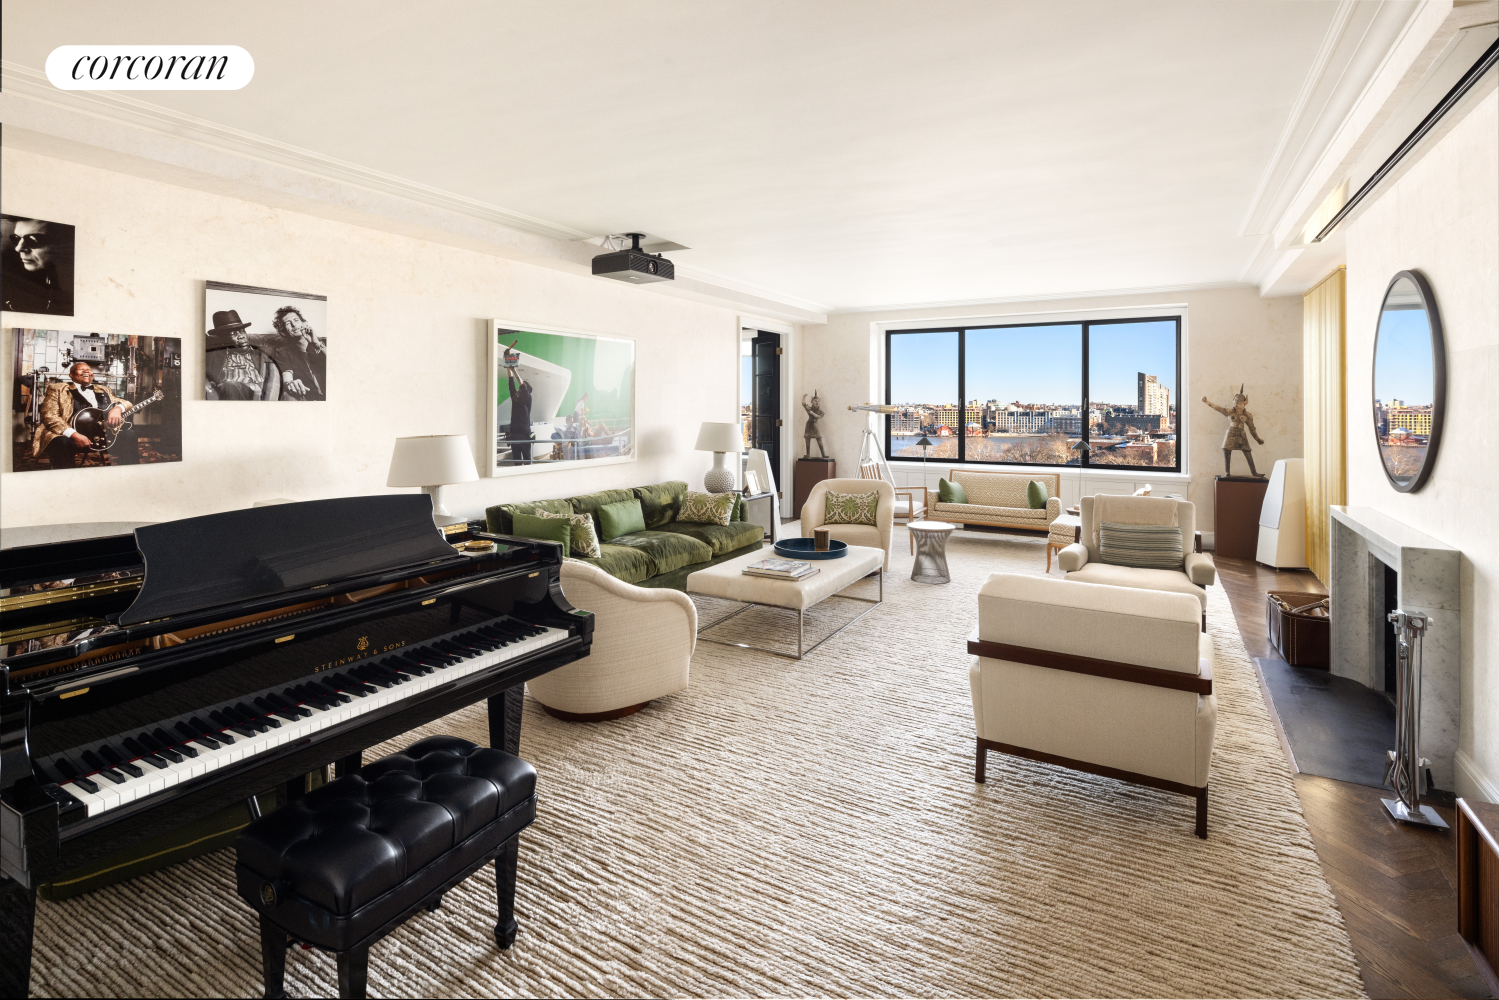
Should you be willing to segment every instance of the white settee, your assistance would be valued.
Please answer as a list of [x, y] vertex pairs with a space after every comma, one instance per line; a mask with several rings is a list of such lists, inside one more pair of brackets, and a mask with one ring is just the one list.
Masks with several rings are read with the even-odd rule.
[[[1040, 471], [1032, 474], [1017, 474], [959, 469], [952, 469], [948, 480], [963, 487], [969, 501], [964, 504], [941, 502], [937, 492], [928, 490], [930, 518], [942, 522], [963, 525], [993, 526], [1047, 532], [1050, 525], [1062, 512], [1060, 493], [1060, 474]], [[1032, 508], [1028, 506], [1027, 489], [1032, 480], [1045, 483], [1049, 497], [1044, 508]]]
[[560, 580], [565, 597], [574, 607], [593, 613], [595, 622], [590, 655], [526, 682], [530, 694], [553, 716], [570, 721], [601, 721], [633, 714], [652, 700], [688, 687], [690, 659], [696, 646], [696, 607], [685, 593], [667, 588], [641, 588], [625, 582], [592, 565], [567, 559], [560, 569]]
[[1210, 637], [1198, 631], [1198, 605], [1189, 595], [1072, 582], [1037, 576], [994, 574], [980, 588], [977, 633], [969, 642], [971, 694], [977, 733], [975, 779], [985, 781], [987, 752], [1000, 752], [1195, 797], [1197, 836], [1206, 838], [1207, 788], [1215, 733], [1216, 705], [1212, 690], [1213, 647]]

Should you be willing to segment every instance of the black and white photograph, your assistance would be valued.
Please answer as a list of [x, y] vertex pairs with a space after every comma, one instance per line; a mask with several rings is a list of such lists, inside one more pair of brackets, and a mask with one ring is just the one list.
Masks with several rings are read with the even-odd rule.
[[205, 356], [204, 399], [223, 401], [279, 401], [318, 402], [327, 400], [327, 296], [208, 281], [205, 290], [206, 351]]
[[13, 334], [12, 472], [152, 464], [181, 461], [181, 339], [68, 331], [15, 328]]
[[63, 316], [74, 316], [75, 226], [10, 214], [0, 215], [0, 301], [6, 311]]

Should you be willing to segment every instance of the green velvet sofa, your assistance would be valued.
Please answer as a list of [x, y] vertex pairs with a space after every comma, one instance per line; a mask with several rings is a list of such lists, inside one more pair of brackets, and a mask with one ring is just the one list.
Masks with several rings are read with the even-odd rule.
[[[590, 513], [602, 544], [600, 558], [579, 558], [626, 582], [642, 587], [684, 590], [688, 574], [763, 548], [763, 528], [745, 520], [744, 501], [738, 498], [729, 525], [680, 522], [676, 520], [687, 484], [679, 480], [643, 487], [602, 491], [569, 498], [496, 505], [486, 509], [487, 529], [496, 534], [512, 534], [514, 514], [542, 510], [553, 513]], [[597, 511], [606, 504], [639, 499], [646, 529], [603, 541]]]

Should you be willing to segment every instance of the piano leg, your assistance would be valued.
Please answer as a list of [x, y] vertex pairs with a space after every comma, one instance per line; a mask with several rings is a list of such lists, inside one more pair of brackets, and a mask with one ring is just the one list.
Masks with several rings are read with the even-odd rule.
[[335, 779], [346, 775], [358, 773], [362, 767], [362, 752], [356, 752], [334, 763], [334, 773]]
[[518, 924], [514, 914], [514, 907], [518, 860], [519, 836], [514, 836], [497, 854], [494, 862], [496, 882], [498, 921], [495, 927], [495, 940], [500, 950], [509, 950], [518, 932]]
[[268, 1000], [278, 1000], [287, 996], [284, 987], [284, 974], [288, 941], [288, 934], [264, 916], [260, 916], [260, 932], [264, 981], [264, 997]]
[[340, 998], [355, 998], [361, 1000], [367, 996], [368, 947], [366, 946], [337, 954], [337, 964]]
[[491, 747], [519, 756], [520, 736], [524, 698], [524, 684], [517, 684], [491, 697], [488, 704]]
[[35, 889], [27, 889], [11, 878], [0, 875], [0, 997], [24, 997], [29, 995], [29, 988], [36, 896]]

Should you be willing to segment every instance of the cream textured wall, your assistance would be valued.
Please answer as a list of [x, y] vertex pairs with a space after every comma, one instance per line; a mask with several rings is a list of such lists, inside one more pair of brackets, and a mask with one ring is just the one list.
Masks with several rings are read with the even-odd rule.
[[[77, 304], [75, 318], [6, 314], [0, 406], [11, 412], [13, 326], [180, 337], [184, 340], [183, 463], [50, 472], [0, 473], [0, 523], [6, 527], [83, 520], [163, 520], [248, 506], [255, 500], [282, 497], [299, 500], [383, 492], [394, 437], [415, 434], [467, 433], [479, 459], [484, 415], [485, 319], [493, 317], [636, 338], [639, 462], [488, 480], [451, 487], [447, 501], [456, 514], [476, 514], [489, 504], [682, 478], [699, 485], [712, 456], [691, 450], [700, 420], [734, 421], [738, 318], [733, 311], [596, 278], [557, 271], [7, 148], [0, 154], [5, 210], [77, 226]], [[203, 401], [203, 283], [207, 279], [328, 295], [329, 402], [291, 406]], [[6, 434], [0, 468], [10, 469], [10, 434]]]
[[[1499, 95], [1491, 94], [1355, 221], [1347, 230], [1348, 288], [1347, 353], [1348, 503], [1380, 510], [1462, 551], [1461, 726], [1457, 792], [1498, 801], [1499, 785], [1499, 426], [1494, 409], [1499, 397]], [[1420, 270], [1430, 282], [1444, 327], [1447, 356], [1447, 403], [1444, 436], [1431, 478], [1418, 493], [1400, 495], [1387, 484], [1377, 451], [1369, 408], [1373, 348], [1382, 296], [1396, 271]]]
[[[1204, 532], [1212, 531], [1214, 477], [1222, 473], [1221, 443], [1227, 420], [1198, 401], [1204, 395], [1223, 406], [1244, 382], [1257, 429], [1267, 444], [1253, 448], [1257, 468], [1266, 475], [1276, 459], [1300, 456], [1302, 440], [1301, 298], [1264, 299], [1248, 287], [1146, 295], [1132, 295], [914, 310], [839, 314], [830, 317], [826, 328], [805, 327], [800, 381], [804, 389], [820, 388], [830, 412], [823, 434], [841, 474], [856, 474], [862, 418], [845, 410], [847, 404], [884, 401], [883, 334], [872, 332], [872, 324], [893, 321], [916, 328], [976, 317], [1012, 322], [1108, 316], [1108, 311], [1159, 306], [1159, 315], [1184, 311], [1185, 414], [1189, 436], [1187, 469], [1190, 475], [1188, 496], [1198, 508], [1198, 523]], [[1241, 455], [1235, 455], [1235, 474], [1247, 472]], [[1064, 491], [1070, 489], [1071, 474], [1064, 476]], [[1161, 479], [1139, 472], [1134, 478]], [[800, 456], [800, 437], [793, 442]]]

